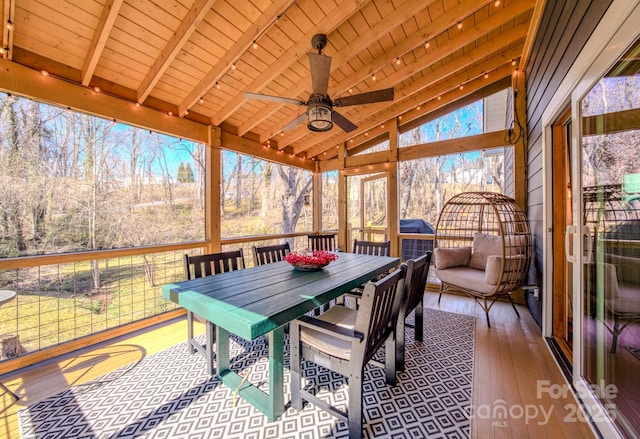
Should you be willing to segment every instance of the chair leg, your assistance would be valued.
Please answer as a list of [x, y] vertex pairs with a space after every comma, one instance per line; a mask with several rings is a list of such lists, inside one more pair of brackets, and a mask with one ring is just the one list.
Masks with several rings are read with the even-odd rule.
[[511, 295], [507, 295], [507, 297], [513, 308], [518, 318], [520, 318], [520, 315], [518, 311], [512, 298], [511, 299]]
[[362, 439], [362, 389], [364, 370], [360, 369], [350, 376], [348, 386], [349, 399], [348, 403], [349, 407], [348, 413], [349, 435], [349, 439]]
[[301, 388], [301, 361], [300, 354], [301, 350], [300, 333], [300, 326], [292, 323], [290, 330], [290, 372], [291, 378], [291, 405], [295, 410], [300, 411], [302, 408], [302, 400], [300, 392]]
[[612, 334], [612, 344], [610, 352], [615, 355], [617, 348], [617, 343], [618, 337], [621, 331], [620, 326], [620, 322], [616, 315], [614, 315], [614, 324]]
[[401, 310], [398, 319], [396, 334], [395, 353], [396, 361], [395, 366], [397, 371], [405, 371], [405, 354], [405, 317]]
[[[398, 346], [397, 340], [393, 333], [389, 335], [389, 336], [385, 342], [385, 370], [386, 380], [387, 384], [394, 386], [396, 385], [396, 366], [398, 361], [400, 361], [400, 357], [396, 357], [396, 350]], [[404, 351], [404, 342], [401, 347]]]
[[421, 300], [414, 310], [415, 328], [414, 338], [417, 341], [423, 342], [424, 323], [424, 319], [423, 298]]
[[487, 325], [490, 329], [491, 326], [490, 324], [489, 313], [489, 308], [487, 305], [487, 298], [485, 297], [483, 298], [484, 302], [483, 309], [484, 309], [486, 316]]

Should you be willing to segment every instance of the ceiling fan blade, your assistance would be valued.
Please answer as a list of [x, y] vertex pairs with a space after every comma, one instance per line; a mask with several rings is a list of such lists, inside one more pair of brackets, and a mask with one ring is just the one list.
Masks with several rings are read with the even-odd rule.
[[310, 52], [308, 54], [311, 74], [313, 94], [325, 96], [327, 95], [329, 78], [331, 66], [331, 57]]
[[307, 119], [307, 113], [302, 113], [302, 114], [282, 128], [282, 131], [289, 131], [293, 130], [296, 126]]
[[270, 101], [282, 103], [286, 103], [298, 105], [306, 105], [306, 102], [302, 101], [298, 99], [294, 99], [276, 96], [260, 94], [256, 93], [244, 92], [244, 99], [253, 99], [266, 101]]
[[332, 121], [337, 125], [344, 131], [348, 133], [356, 129], [358, 127], [350, 121], [339, 113], [334, 110], [332, 116]]
[[392, 101], [394, 98], [394, 88], [388, 88], [386, 89], [378, 90], [339, 98], [335, 99], [333, 103], [334, 106], [347, 106], [364, 104], [387, 101]]

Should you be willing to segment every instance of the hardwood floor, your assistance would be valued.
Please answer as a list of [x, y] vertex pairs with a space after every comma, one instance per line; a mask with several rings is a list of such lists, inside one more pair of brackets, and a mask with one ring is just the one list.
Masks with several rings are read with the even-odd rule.
[[[424, 306], [476, 317], [475, 359], [474, 368], [472, 438], [595, 438], [588, 424], [577, 420], [572, 423], [573, 408], [577, 407], [576, 402], [568, 391], [565, 398], [552, 399], [546, 390], [553, 385], [567, 385], [541, 336], [540, 331], [525, 307], [519, 306], [521, 318], [517, 317], [508, 303], [497, 303], [491, 311], [492, 328], [487, 328], [483, 311], [470, 298], [444, 294], [439, 306], [437, 302], [438, 293], [426, 292]], [[22, 398], [17, 402], [8, 394], [0, 395], [0, 437], [19, 438], [17, 411], [41, 399], [92, 379], [168, 347], [184, 341], [186, 336], [186, 320], [182, 318], [74, 353], [5, 375], [1, 380]]]

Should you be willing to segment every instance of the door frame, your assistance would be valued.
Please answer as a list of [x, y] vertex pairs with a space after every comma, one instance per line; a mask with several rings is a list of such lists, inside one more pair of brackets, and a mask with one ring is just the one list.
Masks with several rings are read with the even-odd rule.
[[[590, 37], [545, 109], [542, 118], [543, 132], [542, 141], [544, 198], [543, 241], [543, 257], [544, 263], [543, 282], [544, 290], [542, 325], [542, 336], [552, 337], [553, 323], [552, 291], [553, 285], [553, 230], [552, 165], [553, 125], [569, 105], [572, 110], [572, 172], [573, 190], [576, 194], [582, 192], [579, 164], [583, 162], [579, 145], [580, 137], [580, 113], [577, 104], [599, 79], [623, 53], [638, 36], [638, 28], [637, 24], [640, 20], [640, 0], [614, 0]], [[581, 374], [584, 368], [582, 331], [583, 327], [582, 317], [584, 308], [583, 295], [579, 293], [582, 289], [582, 264], [574, 264], [574, 301], [573, 386], [581, 388], [588, 388], [588, 384], [582, 378]], [[602, 406], [592, 393], [582, 392], [577, 397], [604, 438], [620, 438], [620, 433], [609, 420]], [[573, 218], [577, 231], [573, 236], [573, 255], [583, 255], [582, 224], [582, 203], [579, 196], [573, 196]]]
[[[567, 124], [572, 123], [571, 108], [568, 106], [552, 126], [553, 133], [552, 156], [553, 164], [551, 182], [553, 193], [553, 202], [558, 207], [561, 201], [562, 208], [557, 208], [552, 209], [553, 268], [552, 273], [553, 278], [551, 292], [553, 299], [552, 334], [566, 360], [572, 364], [572, 347], [567, 342], [565, 338], [560, 336], [559, 331], [566, 331], [567, 317], [567, 293], [571, 287], [567, 273], [568, 263], [565, 252], [567, 218], [573, 206], [567, 204], [565, 177], [571, 174], [571, 166], [572, 160], [566, 160], [572, 157], [571, 144], [572, 133], [567, 130]], [[571, 177], [572, 188], [574, 183]]]

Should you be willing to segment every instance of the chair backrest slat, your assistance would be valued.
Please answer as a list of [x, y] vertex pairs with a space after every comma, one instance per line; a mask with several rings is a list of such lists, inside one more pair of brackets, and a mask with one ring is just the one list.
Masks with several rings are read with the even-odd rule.
[[290, 247], [288, 242], [283, 244], [259, 247], [253, 246], [254, 264], [255, 266], [281, 261], [283, 261], [286, 255], [290, 252]]
[[408, 268], [404, 286], [405, 291], [402, 305], [404, 309], [404, 315], [406, 316], [421, 302], [425, 289], [432, 256], [432, 251], [427, 251], [425, 254], [415, 259], [411, 259], [406, 262]]
[[364, 335], [363, 342], [355, 348], [364, 350], [357, 355], [362, 355], [365, 363], [369, 361], [389, 336], [396, 326], [403, 293], [403, 288], [407, 267], [403, 263], [401, 267], [377, 282], [370, 282], [365, 286], [359, 308], [355, 329]]
[[192, 256], [185, 254], [184, 258], [185, 266], [185, 274], [187, 279], [198, 278], [235, 270], [243, 269], [245, 265], [243, 252], [242, 248], [234, 251]]
[[334, 234], [316, 234], [312, 235], [308, 235], [308, 246], [310, 250], [315, 250], [334, 251], [336, 247]]
[[390, 256], [390, 241], [382, 242], [366, 241], [362, 240], [354, 239], [353, 248], [353, 253], [370, 255], [379, 256]]

